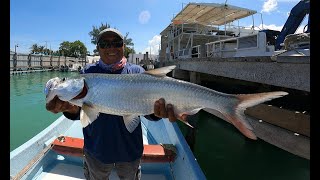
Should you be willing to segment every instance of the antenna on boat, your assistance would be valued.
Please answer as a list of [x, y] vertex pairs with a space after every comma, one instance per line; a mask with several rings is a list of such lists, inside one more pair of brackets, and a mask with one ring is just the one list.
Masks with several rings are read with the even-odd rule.
[[263, 20], [262, 13], [260, 13], [261, 17], [262, 29], [264, 29], [263, 26]]
[[[224, 11], [224, 15], [225, 25], [224, 23], [225, 31], [225, 37], [226, 35], [226, 30], [227, 32], [226, 27], [227, 29], [226, 24], [226, 18], [225, 9]], [[225, 6], [224, 4], [226, 10], [227, 4], [227, 0], [225, 2]]]

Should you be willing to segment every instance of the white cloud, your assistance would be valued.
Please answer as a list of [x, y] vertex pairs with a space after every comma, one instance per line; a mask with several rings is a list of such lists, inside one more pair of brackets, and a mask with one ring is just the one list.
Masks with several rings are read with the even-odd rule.
[[[265, 25], [264, 23], [263, 28], [264, 29], [276, 30], [281, 31], [283, 27], [284, 26], [276, 26], [275, 24]], [[262, 25], [261, 23], [258, 27], [261, 29], [262, 29]]]
[[139, 15], [139, 21], [142, 25], [143, 24], [149, 23], [148, 22], [151, 17], [151, 15], [149, 11], [142, 11]]
[[[281, 31], [283, 27], [284, 26], [277, 26], [273, 24], [269, 24], [271, 25], [263, 25], [263, 29], [267, 29]], [[295, 34], [300, 33], [304, 32], [303, 31], [304, 26], [299, 26], [295, 33]], [[258, 27], [261, 29], [262, 29], [262, 25], [261, 23]]]
[[145, 54], [147, 52], [149, 52], [150, 55], [150, 47], [151, 49], [151, 54], [156, 55], [160, 54], [159, 53], [159, 46], [161, 42], [161, 35], [155, 35], [152, 39], [148, 41], [148, 47], [145, 48], [142, 53]]
[[301, 0], [276, 0], [279, 2], [290, 2], [288, 3], [293, 2], [297, 2], [297, 3]]
[[277, 4], [278, 6], [277, 0], [266, 0], [266, 2], [264, 2], [262, 11], [260, 12], [266, 12], [268, 13], [276, 10], [277, 8]]

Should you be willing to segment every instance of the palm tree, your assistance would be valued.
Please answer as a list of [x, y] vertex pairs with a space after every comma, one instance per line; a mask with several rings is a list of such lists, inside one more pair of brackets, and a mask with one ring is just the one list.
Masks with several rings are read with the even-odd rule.
[[110, 28], [110, 25], [108, 23], [104, 24], [102, 22], [100, 27], [94, 26], [93, 25], [93, 30], [89, 32], [89, 34], [91, 38], [91, 43], [95, 45], [96, 45], [97, 41], [97, 37], [100, 31], [101, 31], [107, 28]]
[[[89, 32], [89, 34], [91, 38], [91, 43], [95, 45], [97, 44], [97, 37], [100, 31], [101, 31], [107, 28], [110, 28], [110, 24], [106, 23], [106, 24], [101, 23], [101, 25], [100, 27], [96, 26], [93, 26], [93, 30]], [[128, 38], [129, 33], [128, 31], [124, 37], [124, 42], [126, 45], [125, 51], [124, 53], [127, 58], [128, 56], [128, 54], [131, 53], [135, 53], [134, 49], [132, 48], [130, 48], [134, 46], [134, 44], [131, 38]], [[98, 50], [96, 49], [94, 49], [94, 54], [98, 52]]]
[[29, 49], [31, 49], [30, 53], [33, 54], [35, 54], [39, 52], [39, 48], [37, 44], [33, 44], [31, 48]]
[[124, 37], [124, 42], [126, 45], [127, 46], [134, 46], [134, 43], [132, 42], [132, 38], [128, 38], [129, 33], [128, 31]]

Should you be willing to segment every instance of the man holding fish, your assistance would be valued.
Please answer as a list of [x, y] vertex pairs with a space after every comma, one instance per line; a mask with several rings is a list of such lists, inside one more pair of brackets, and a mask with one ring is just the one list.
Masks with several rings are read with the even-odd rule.
[[[95, 121], [83, 128], [84, 142], [84, 174], [87, 179], [107, 179], [114, 167], [120, 179], [141, 179], [140, 162], [143, 151], [143, 144], [141, 124], [139, 117], [132, 117], [138, 120], [138, 124], [131, 133], [127, 129], [122, 116], [100, 113]], [[95, 64], [87, 67], [80, 73], [97, 73], [120, 74], [128, 74], [143, 73], [144, 69], [140, 66], [134, 64], [128, 63], [124, 55], [124, 49], [125, 45], [123, 41], [123, 36], [117, 29], [109, 28], [101, 31], [97, 38], [97, 48], [101, 59]], [[79, 120], [81, 108], [66, 101], [61, 100], [56, 96], [46, 104], [46, 109], [51, 112], [56, 113], [62, 112], [68, 119], [75, 120]], [[177, 120], [171, 104], [166, 104], [164, 99], [161, 98], [154, 103], [154, 114], [146, 115], [147, 119], [154, 121], [160, 120], [162, 118], [167, 118], [172, 122]], [[74, 99], [79, 99], [86, 96], [87, 90], [85, 85], [83, 89]], [[186, 116], [178, 117], [185, 120]]]
[[[139, 180], [139, 165], [143, 150], [140, 116], [143, 116], [150, 120], [157, 120], [168, 117], [170, 121], [180, 120], [186, 124], [191, 126], [186, 120], [186, 116], [195, 114], [202, 109], [214, 115], [218, 113], [228, 122], [232, 124], [246, 137], [254, 140], [258, 139], [253, 128], [246, 118], [245, 109], [267, 101], [285, 96], [287, 92], [280, 91], [246, 94], [228, 94], [220, 92], [195, 84], [166, 76], [167, 73], [173, 70], [176, 66], [168, 66], [146, 71], [139, 66], [127, 62], [123, 55], [124, 51], [123, 36], [116, 29], [106, 29], [99, 34], [97, 47], [101, 58], [98, 63], [86, 68], [80, 78], [67, 79], [56, 77], [51, 79], [47, 82], [45, 90], [46, 94], [47, 109], [53, 113], [62, 112], [69, 119], [79, 119], [83, 127], [84, 141], [84, 164], [86, 177], [93, 179], [106, 179], [114, 167], [121, 179], [133, 179], [138, 175]], [[165, 98], [168, 105], [165, 107]]]

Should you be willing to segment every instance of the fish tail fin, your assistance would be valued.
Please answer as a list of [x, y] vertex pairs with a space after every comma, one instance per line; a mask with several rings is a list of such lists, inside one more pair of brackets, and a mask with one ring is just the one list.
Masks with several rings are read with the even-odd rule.
[[244, 112], [246, 108], [254, 106], [264, 102], [269, 101], [276, 98], [279, 98], [288, 94], [287, 92], [280, 91], [277, 91], [273, 92], [262, 93], [248, 94], [243, 94], [235, 95], [236, 99], [238, 100], [236, 105], [232, 108], [230, 109], [226, 112], [221, 112], [221, 114], [226, 118], [223, 118], [232, 124], [243, 134], [247, 137], [251, 139], [256, 140], [257, 138], [253, 131], [253, 129], [249, 122], [247, 121], [246, 116]]
[[287, 92], [280, 91], [276, 91], [274, 92], [259, 93], [251, 94], [242, 94], [236, 95], [237, 99], [239, 100], [237, 105], [235, 107], [234, 111], [234, 115], [227, 115], [227, 119], [229, 119], [236, 128], [242, 133], [249, 138], [252, 139], [256, 140], [257, 138], [253, 131], [252, 132], [253, 129], [249, 122], [246, 120], [246, 116], [243, 112], [249, 107], [251, 107], [273, 99], [279, 98], [284, 96], [288, 94]]
[[282, 97], [286, 95], [288, 95], [288, 93], [283, 91], [276, 91], [272, 92], [259, 93], [251, 94], [240, 94], [235, 96], [239, 99], [239, 103], [237, 107], [239, 109], [243, 109], [243, 112], [246, 108], [251, 107], [257, 105], [270, 100]]

